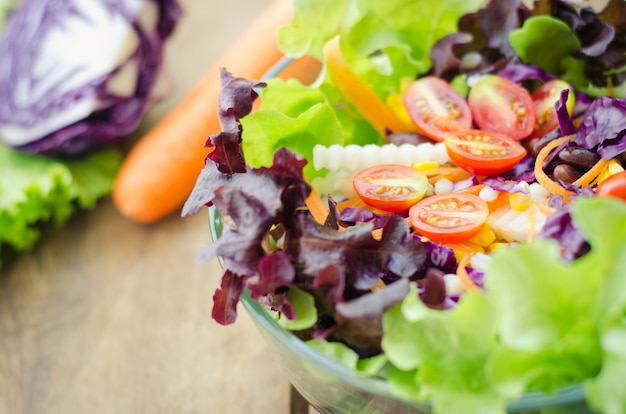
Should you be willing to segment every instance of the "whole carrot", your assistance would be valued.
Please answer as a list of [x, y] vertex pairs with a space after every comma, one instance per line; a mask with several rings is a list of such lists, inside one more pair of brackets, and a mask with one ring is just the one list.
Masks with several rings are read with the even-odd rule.
[[[202, 168], [208, 149], [203, 146], [209, 136], [220, 131], [218, 116], [218, 97], [220, 89], [220, 68], [224, 67], [237, 76], [252, 79], [258, 79], [284, 57], [278, 47], [276, 36], [280, 27], [291, 22], [293, 15], [292, 0], [275, 0], [240, 36], [223, 55], [218, 58], [204, 76], [181, 102], [131, 148], [118, 173], [112, 192], [113, 203], [121, 214], [137, 222], [144, 223], [156, 222], [180, 209], [189, 195]], [[306, 82], [311, 81], [319, 69], [319, 62], [307, 58], [295, 62], [285, 72]]]

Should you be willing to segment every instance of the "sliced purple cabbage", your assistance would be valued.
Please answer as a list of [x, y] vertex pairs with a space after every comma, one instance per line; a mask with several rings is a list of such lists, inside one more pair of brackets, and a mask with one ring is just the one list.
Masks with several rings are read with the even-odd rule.
[[560, 130], [562, 135], [565, 136], [575, 134], [577, 130], [575, 126], [573, 121], [568, 112], [566, 103], [570, 92], [567, 88], [561, 91], [559, 99], [555, 104], [555, 110], [557, 117]]
[[600, 97], [591, 104], [583, 116], [579, 127], [575, 137], [575, 143], [580, 146], [587, 149], [596, 151], [602, 158], [608, 160], [617, 156], [626, 151], [626, 100], [607, 97]]
[[155, 98], [153, 92], [162, 67], [164, 42], [170, 36], [182, 11], [177, 0], [24, 0], [20, 7], [10, 14], [6, 22], [0, 46], [0, 135], [6, 145], [33, 153], [58, 154], [77, 154], [118, 140], [134, 131]]

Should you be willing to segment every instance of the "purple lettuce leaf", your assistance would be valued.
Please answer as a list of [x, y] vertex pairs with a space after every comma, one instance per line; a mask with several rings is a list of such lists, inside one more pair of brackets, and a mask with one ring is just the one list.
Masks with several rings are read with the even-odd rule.
[[237, 306], [242, 295], [245, 284], [245, 277], [240, 276], [229, 271], [225, 271], [222, 277], [220, 286], [215, 292], [213, 296], [214, 305], [212, 311], [212, 316], [215, 321], [223, 325], [231, 324], [235, 322], [237, 315]]
[[235, 77], [224, 68], [220, 68], [220, 91], [218, 103], [218, 117], [222, 131], [208, 138], [206, 145], [215, 149], [206, 157], [216, 163], [219, 171], [226, 174], [241, 173], [247, 171], [241, 144], [241, 128], [240, 119], [251, 112], [254, 101], [259, 97], [254, 87], [265, 87], [264, 83], [251, 81], [243, 78]]
[[[476, 12], [465, 15], [458, 21], [458, 31], [441, 38], [431, 49], [430, 56], [433, 63], [433, 74], [448, 80], [461, 73], [481, 73], [494, 71], [517, 59], [508, 39], [510, 32], [519, 27], [528, 12], [520, 0], [511, 1], [490, 1], [481, 9]], [[462, 59], [469, 52], [477, 53], [480, 57], [476, 65], [469, 67], [463, 67]]]
[[400, 279], [383, 287], [352, 300], [336, 304], [337, 319], [339, 324], [337, 328], [329, 338], [359, 347], [360, 354], [375, 354], [381, 351], [382, 327], [382, 316], [385, 311], [402, 300], [409, 294], [410, 290], [408, 279]]
[[[585, 61], [585, 73], [593, 83], [599, 86], [606, 86], [607, 71], [626, 66], [626, 56], [623, 52], [626, 41], [626, 3], [621, 0], [610, 0], [604, 10], [598, 14], [586, 8], [579, 11], [562, 1], [556, 2], [553, 12], [554, 16], [566, 22], [581, 42], [581, 46], [575, 53], [575, 57]], [[626, 81], [626, 74], [622, 71], [613, 71], [611, 76], [614, 85], [618, 85]]]
[[296, 276], [296, 271], [290, 257], [278, 249], [266, 255], [258, 261], [258, 268], [259, 278], [257, 282], [246, 285], [250, 291], [252, 298], [256, 300], [267, 294], [271, 293], [282, 287], [292, 284]]
[[445, 302], [447, 298], [446, 287], [444, 279], [444, 272], [436, 268], [429, 268], [424, 278], [420, 280], [420, 296], [424, 304], [430, 308], [443, 310]]
[[426, 258], [424, 244], [412, 237], [410, 228], [407, 222], [401, 217], [397, 215], [389, 215], [389, 220], [383, 229], [383, 233], [380, 245], [380, 250], [388, 252], [389, 259], [386, 264], [387, 270], [396, 275], [405, 278], [411, 278], [417, 274]]

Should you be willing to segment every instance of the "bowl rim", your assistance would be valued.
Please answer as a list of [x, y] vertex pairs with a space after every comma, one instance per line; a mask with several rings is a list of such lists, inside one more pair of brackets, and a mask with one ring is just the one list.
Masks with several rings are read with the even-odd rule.
[[[244, 288], [241, 299], [241, 303], [259, 328], [265, 329], [267, 333], [280, 342], [281, 345], [302, 357], [304, 362], [324, 369], [325, 373], [342, 382], [346, 383], [359, 390], [418, 408], [433, 407], [429, 401], [421, 401], [408, 399], [392, 392], [391, 388], [383, 379], [362, 375], [319, 353], [290, 331], [281, 327], [278, 323], [262, 305], [252, 298], [248, 289]], [[580, 403], [586, 401], [584, 390], [581, 384], [576, 384], [569, 386], [563, 387], [550, 394], [539, 392], [527, 392], [518, 399], [507, 402], [506, 406], [509, 411], [525, 410]], [[217, 240], [222, 232], [221, 213], [213, 206], [208, 207], [210, 229], [212, 240]], [[223, 259], [218, 256], [219, 263], [223, 267]]]

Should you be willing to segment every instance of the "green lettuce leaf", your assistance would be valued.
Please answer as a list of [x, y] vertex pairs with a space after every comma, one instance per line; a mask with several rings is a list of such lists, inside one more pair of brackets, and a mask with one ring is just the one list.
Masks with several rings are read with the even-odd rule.
[[41, 236], [41, 226], [47, 223], [57, 226], [63, 225], [77, 209], [85, 209], [94, 207], [98, 199], [110, 193], [115, 175], [122, 161], [121, 151], [116, 148], [103, 149], [80, 157], [70, 158], [51, 158], [23, 153], [0, 145], [0, 254], [3, 250], [26, 251], [31, 249]]
[[[348, 113], [348, 109], [336, 104], [338, 98], [335, 93], [326, 90], [322, 87], [306, 87], [296, 80], [282, 81], [278, 79], [268, 80], [268, 87], [261, 90], [262, 105], [260, 109], [241, 119], [243, 130], [242, 145], [247, 162], [254, 167], [271, 165], [274, 152], [282, 147], [286, 147], [312, 161], [313, 156], [313, 148], [315, 144], [329, 146], [334, 144], [343, 145], [351, 144], [382, 143], [382, 139], [369, 123], [363, 120], [356, 119]], [[324, 173], [315, 170], [310, 162], [305, 168], [306, 177], [313, 178]]]
[[466, 294], [458, 307], [451, 311], [443, 312], [426, 308], [414, 290], [402, 303], [387, 311], [383, 317], [384, 334], [382, 344], [383, 350], [394, 367], [388, 378], [391, 388], [410, 398], [422, 400], [432, 400], [435, 412], [448, 414], [473, 412], [488, 413], [502, 413], [506, 404], [504, 396], [500, 395], [484, 369], [492, 350], [496, 345], [496, 313], [484, 294], [478, 291]]

